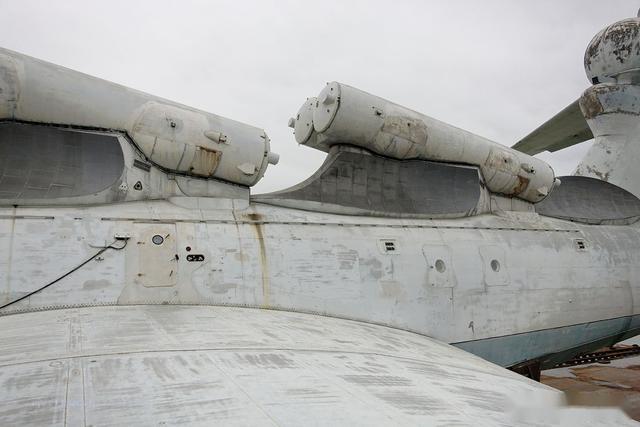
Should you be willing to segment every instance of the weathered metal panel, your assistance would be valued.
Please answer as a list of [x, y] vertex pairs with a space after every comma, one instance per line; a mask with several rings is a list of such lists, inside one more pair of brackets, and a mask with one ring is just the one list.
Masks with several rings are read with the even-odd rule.
[[253, 201], [316, 211], [355, 215], [396, 216], [405, 217], [456, 217], [473, 215], [479, 210], [480, 198], [482, 192], [478, 168], [418, 160], [397, 160], [374, 155], [362, 150], [335, 147], [330, 153], [325, 162], [313, 176], [301, 183], [288, 189], [272, 193], [253, 196]]
[[14, 117], [20, 93], [20, 87], [18, 65], [12, 57], [0, 51], [0, 119], [10, 119]]
[[175, 224], [136, 224], [136, 231], [135, 248], [137, 251], [137, 266], [132, 273], [134, 277], [134, 283], [147, 287], [160, 287], [175, 286], [179, 273], [177, 249], [176, 244], [176, 228]]
[[507, 257], [503, 246], [493, 244], [495, 245], [480, 245], [478, 248], [480, 256], [482, 260], [483, 270], [483, 281], [486, 286], [508, 286], [511, 282], [508, 270]]
[[584, 54], [584, 66], [588, 79], [594, 84], [601, 82], [618, 82], [622, 80], [632, 81], [631, 77], [640, 67], [640, 23], [640, 19], [634, 17], [618, 21], [606, 27], [593, 37]]
[[547, 424], [550, 419], [558, 425], [575, 425], [575, 421], [621, 426], [631, 422], [619, 412], [605, 413], [594, 410], [564, 408], [562, 393], [500, 368], [470, 354], [419, 335], [361, 323], [323, 317], [273, 311], [217, 307], [133, 306], [125, 307], [100, 307], [32, 313], [0, 318], [0, 382], [0, 425], [155, 425], [159, 424], [292, 425], [534, 425]]
[[217, 138], [218, 145], [209, 138], [210, 131], [204, 132], [200, 130], [208, 127], [207, 117], [202, 113], [189, 111], [169, 105], [164, 105], [152, 102], [144, 106], [133, 126], [132, 137], [150, 160], [170, 170], [207, 177], [212, 177], [221, 159], [222, 153], [217, 147], [220, 143], [220, 137]]
[[[640, 320], [640, 315], [629, 317], [624, 317], [593, 322], [577, 324], [564, 327], [519, 334], [495, 337], [481, 340], [453, 343], [457, 347], [503, 366], [512, 366], [519, 362], [527, 360], [527, 355], [534, 351], [536, 347], [544, 347], [548, 349], [550, 354], [568, 352], [572, 349], [578, 348], [586, 343], [597, 342], [597, 346], [602, 347], [614, 344], [620, 340], [620, 330], [627, 328], [630, 322], [637, 324]], [[554, 366], [557, 360], [550, 364], [546, 364], [543, 358], [543, 368]], [[632, 329], [637, 333], [639, 328]]]
[[580, 109], [579, 100], [576, 100], [553, 117], [511, 147], [514, 149], [530, 155], [534, 155], [546, 151], [554, 152], [588, 140], [592, 139], [593, 135]]
[[[263, 176], [269, 163], [277, 162], [275, 155], [270, 155], [270, 142], [263, 130], [229, 119], [201, 111], [42, 61], [0, 47], [0, 118], [42, 123], [114, 130], [128, 133], [148, 158], [160, 167], [189, 174], [189, 163], [181, 164], [182, 154], [187, 150], [194, 150], [197, 145], [221, 152], [220, 163], [213, 173], [213, 177], [237, 184], [249, 186], [256, 184]], [[256, 167], [252, 174], [241, 173], [236, 167], [245, 163], [253, 163]], [[208, 137], [213, 131], [225, 136], [216, 142]]]
[[430, 244], [422, 246], [422, 251], [427, 267], [427, 286], [435, 287], [452, 288], [457, 285], [456, 274], [456, 266], [452, 263], [451, 248], [445, 244]]
[[[249, 203], [247, 186], [255, 183], [278, 157], [269, 151], [269, 139], [259, 130], [7, 51], [0, 50], [0, 118], [103, 130], [71, 132], [51, 127], [44, 133], [118, 141], [121, 157], [113, 179], [88, 179], [66, 183], [84, 188], [84, 192], [20, 200], [75, 204], [70, 208], [0, 207], [0, 299], [4, 307], [0, 321], [0, 410], [0, 424], [141, 424], [152, 423], [329, 424], [550, 424], [539, 416], [558, 415], [558, 394], [426, 337], [456, 344], [505, 367], [538, 358], [544, 365], [640, 332], [640, 232], [638, 199], [618, 188], [582, 178], [567, 178], [569, 184], [538, 211], [561, 219], [537, 215], [530, 204], [546, 197], [554, 183], [553, 172], [545, 163], [337, 82], [328, 84], [319, 97], [307, 101], [292, 124], [299, 142], [331, 152], [328, 161], [312, 179], [286, 191], [254, 198], [264, 203]], [[600, 34], [587, 54], [588, 68], [602, 66], [600, 53], [625, 65], [612, 70], [609, 63], [593, 77], [616, 82], [594, 86], [581, 97], [581, 108], [596, 136], [594, 147], [578, 172], [612, 182], [638, 196], [638, 81], [636, 61], [640, 20], [632, 20]], [[16, 147], [1, 147], [0, 190], [44, 190], [60, 177], [42, 165], [48, 158], [104, 172], [104, 166], [58, 149], [69, 137], [50, 144], [23, 144], [23, 159], [12, 158]], [[531, 403], [543, 399], [545, 411], [530, 411], [531, 419], [512, 418], [513, 401]], [[570, 424], [607, 423], [592, 413], [571, 411]], [[383, 159], [343, 145], [355, 144], [390, 158]], [[575, 105], [561, 114], [576, 127]], [[114, 239], [128, 239], [126, 247], [105, 250]], [[88, 144], [97, 158], [107, 151]], [[68, 306], [91, 306], [85, 309], [54, 311]], [[199, 177], [222, 178], [240, 187]], [[46, 129], [10, 124], [33, 132]], [[19, 298], [52, 283], [24, 300]], [[169, 176], [167, 170], [191, 176]], [[548, 148], [567, 142], [552, 140]], [[38, 165], [20, 165], [24, 158]]]
[[[197, 178], [202, 175], [259, 179], [271, 157], [265, 135], [238, 124], [19, 56], [5, 68], [16, 69], [19, 94], [3, 106], [14, 108], [18, 119], [136, 131], [138, 146], [148, 158], [123, 145], [125, 174], [111, 198], [91, 199], [95, 202], [130, 201], [119, 205], [60, 208], [1, 207], [0, 246], [9, 250], [0, 256], [7, 283], [1, 296], [6, 303], [17, 299], [90, 259], [82, 269], [3, 311], [1, 334], [18, 312], [78, 305], [129, 304], [184, 304], [248, 306], [362, 320], [370, 341], [381, 325], [395, 327], [371, 347], [362, 346], [351, 332], [342, 334], [326, 326], [328, 319], [280, 313], [286, 319], [287, 339], [278, 339], [273, 317], [228, 317], [258, 336], [248, 335], [193, 308], [163, 320], [175, 307], [146, 311], [153, 329], [136, 317], [140, 312], [115, 311], [98, 322], [69, 319], [69, 343], [59, 355], [42, 355], [66, 363], [68, 376], [49, 378], [48, 383], [65, 384], [66, 410], [79, 417], [73, 405], [80, 393], [89, 399], [89, 418], [100, 425], [121, 394], [132, 393], [131, 408], [115, 414], [123, 424], [144, 412], [144, 404], [131, 389], [156, 397], [157, 390], [176, 390], [170, 397], [232, 377], [231, 385], [217, 388], [233, 407], [249, 408], [241, 413], [278, 421], [291, 411], [280, 394], [288, 381], [330, 371], [330, 382], [311, 381], [307, 390], [317, 391], [338, 383], [348, 396], [362, 396], [367, 408], [382, 401], [394, 421], [412, 421], [414, 415], [430, 417], [442, 408], [440, 388], [424, 395], [430, 384], [408, 366], [386, 363], [391, 373], [372, 378], [355, 353], [369, 348], [364, 358], [386, 357], [394, 346], [405, 359], [415, 353], [431, 357], [429, 349], [412, 350], [411, 338], [402, 329], [450, 342], [465, 343], [488, 359], [507, 365], [531, 359], [554, 357], [637, 332], [640, 288], [640, 226], [636, 224], [591, 226], [535, 214], [530, 203], [488, 194], [485, 184], [493, 191], [537, 202], [551, 190], [552, 171], [543, 163], [355, 89], [331, 83], [311, 107], [315, 131], [301, 133], [306, 144], [327, 150], [330, 145], [357, 144], [397, 160], [366, 156], [360, 151], [341, 147], [314, 179], [277, 196], [277, 206], [248, 202], [247, 190], [234, 192], [218, 182]], [[619, 159], [633, 137], [610, 132], [618, 125], [637, 128], [633, 89], [607, 87], [586, 105], [590, 121], [609, 115], [599, 130], [602, 144], [620, 143], [612, 158]], [[183, 405], [166, 405], [166, 393], [153, 403], [153, 413], [207, 405], [198, 398], [184, 397]], [[615, 217], [630, 208], [626, 201], [606, 192], [607, 199], [622, 203], [612, 214], [604, 204], [589, 204], [587, 217], [600, 210]], [[117, 236], [132, 236], [126, 248], [89, 258]], [[7, 365], [31, 378], [41, 377], [37, 358], [18, 366], [15, 360]], [[206, 357], [207, 376], [191, 375], [198, 361], [181, 359], [170, 351]], [[158, 235], [167, 244], [156, 252], [137, 244]], [[447, 372], [437, 369], [438, 381], [467, 376], [458, 366]], [[175, 171], [191, 170], [191, 177], [165, 175], [158, 165]], [[260, 142], [234, 154], [236, 140]], [[41, 337], [35, 351], [49, 352], [49, 337]], [[146, 336], [172, 346], [159, 345], [151, 356]], [[331, 88], [343, 89], [355, 98], [332, 96]], [[308, 131], [308, 114], [293, 126]], [[314, 336], [299, 336], [291, 326], [292, 322]], [[119, 343], [111, 324], [127, 331]], [[10, 336], [6, 340], [7, 350], [20, 356]], [[76, 372], [95, 388], [86, 393]], [[196, 160], [198, 146], [213, 150]], [[99, 114], [87, 107], [99, 102], [105, 107]], [[483, 413], [499, 406], [482, 400]], [[131, 367], [137, 375], [124, 376], [121, 366]], [[100, 357], [93, 372], [86, 358]], [[299, 365], [314, 367], [293, 372], [282, 371]], [[200, 422], [190, 411], [181, 421]], [[444, 161], [476, 165], [455, 168]], [[341, 346], [322, 345], [324, 336]], [[89, 335], [101, 342], [92, 351]], [[211, 327], [220, 335], [206, 341]], [[139, 389], [138, 376], [151, 379]], [[53, 321], [40, 312], [39, 324]], [[91, 89], [80, 94], [78, 80]], [[520, 346], [511, 352], [501, 348], [515, 343]], [[256, 349], [250, 339], [270, 347]], [[57, 421], [58, 407], [47, 415]], [[460, 216], [491, 211], [493, 215]], [[234, 346], [219, 348], [222, 339]], [[48, 108], [55, 101], [61, 111]], [[331, 395], [344, 402], [345, 394]], [[343, 357], [343, 344], [351, 355]]]
[[[41, 286], [86, 259], [100, 246], [110, 243], [115, 233], [129, 233], [132, 237], [125, 251], [110, 251], [52, 287], [4, 310], [9, 311], [73, 304], [99, 304], [180, 303], [241, 305], [321, 313], [411, 330], [450, 342], [471, 341], [640, 314], [637, 302], [640, 280], [640, 234], [637, 226], [588, 226], [528, 213], [485, 215], [461, 219], [424, 220], [342, 216], [254, 204], [249, 210], [199, 209], [193, 198], [194, 204], [183, 207], [163, 201], [129, 203], [118, 206], [85, 207], [79, 219], [74, 208], [34, 208], [0, 209], [4, 229], [14, 233], [0, 235], [0, 245], [14, 248], [2, 254], [4, 271], [12, 276], [3, 300], [7, 302]], [[176, 224], [177, 279], [174, 287], [147, 287], [133, 283], [139, 269], [137, 240], [141, 235], [141, 223], [160, 228], [168, 222]], [[530, 358], [544, 355], [551, 349], [542, 341]], [[52, 247], [65, 254], [63, 262], [50, 256]], [[189, 254], [202, 254], [204, 261], [187, 261]], [[443, 260], [444, 273], [437, 274], [437, 259]], [[385, 250], [387, 243], [393, 243], [393, 251]], [[445, 280], [435, 282], [435, 278], [453, 275]], [[431, 256], [425, 259], [425, 245]], [[555, 336], [558, 345], [563, 336]]]
[[637, 161], [640, 156], [640, 146], [637, 135], [640, 131], [640, 86], [633, 84], [621, 84], [607, 83], [593, 86], [586, 90], [580, 100], [582, 110], [595, 137], [593, 145], [577, 167], [575, 174], [595, 178], [612, 183], [640, 197], [640, 170], [637, 166]]
[[191, 164], [189, 170], [195, 175], [207, 177], [213, 176], [215, 170], [220, 162], [221, 152], [204, 147], [198, 146], [195, 149], [195, 153]]
[[[194, 176], [170, 176], [156, 166], [149, 163], [122, 133], [94, 131], [14, 122], [0, 122], [0, 205], [10, 206], [15, 204], [36, 206], [49, 205], [81, 206], [138, 200], [163, 199], [172, 197], [201, 196], [224, 198], [214, 204], [232, 206], [232, 199], [236, 202], [243, 200], [244, 206], [248, 204], [249, 188], [217, 180], [207, 179], [216, 169], [220, 161], [220, 152], [192, 145], [189, 153], [181, 152], [180, 157]], [[159, 143], [155, 147], [160, 150]]]
[[561, 178], [562, 184], [547, 198], [536, 206], [536, 210], [539, 214], [575, 221], [593, 224], [610, 223], [626, 224], [636, 222], [640, 217], [640, 199], [629, 192], [613, 184], [595, 178], [579, 176], [567, 176]]
[[[326, 85], [314, 103], [307, 100], [292, 123], [295, 129], [304, 129], [309, 121], [309, 109], [312, 109], [314, 131], [308, 137], [306, 131], [298, 141], [310, 146], [326, 151], [328, 147], [345, 144], [354, 145], [393, 159], [418, 159], [474, 165], [481, 169], [486, 185], [492, 192], [520, 198], [535, 203], [544, 199], [554, 185], [554, 174], [552, 168], [543, 161], [462, 130], [352, 87], [332, 81]], [[297, 121], [303, 121], [298, 126]]]

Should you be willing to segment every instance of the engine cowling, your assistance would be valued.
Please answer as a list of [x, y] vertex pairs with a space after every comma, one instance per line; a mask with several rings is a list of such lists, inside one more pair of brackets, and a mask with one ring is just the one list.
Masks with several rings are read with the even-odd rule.
[[114, 130], [126, 132], [147, 159], [166, 171], [195, 177], [214, 178], [246, 186], [255, 185], [264, 174], [268, 165], [277, 163], [278, 155], [270, 151], [269, 139], [262, 129], [195, 109], [11, 51], [0, 49], [0, 120], [10, 120], [88, 128]]
[[419, 159], [475, 165], [480, 168], [487, 186], [492, 192], [520, 198], [535, 203], [545, 198], [554, 185], [555, 180], [554, 171], [546, 162], [476, 135], [457, 128], [355, 88], [336, 82], [327, 84], [317, 97], [307, 99], [295, 117], [288, 124], [294, 128], [297, 142], [328, 152], [331, 146], [341, 144], [355, 145], [381, 155], [396, 159]]

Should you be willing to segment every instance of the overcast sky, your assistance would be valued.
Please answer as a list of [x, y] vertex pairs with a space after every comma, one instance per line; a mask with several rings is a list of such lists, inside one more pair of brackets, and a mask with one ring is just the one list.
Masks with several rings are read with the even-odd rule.
[[[265, 129], [272, 141], [272, 149], [281, 155], [280, 165], [270, 167], [254, 191], [263, 192], [293, 185], [313, 173], [326, 157], [324, 153], [296, 144], [287, 122], [307, 97], [315, 96], [327, 81], [337, 80], [510, 146], [577, 98], [588, 85], [583, 68], [583, 55], [587, 44], [601, 28], [620, 19], [635, 16], [640, 2], [627, 0], [589, 1], [449, 1], [184, 1], [58, 1], [0, 0], [0, 45], [4, 47]], [[570, 174], [590, 142], [559, 152], [540, 156], [551, 163], [558, 175]]]

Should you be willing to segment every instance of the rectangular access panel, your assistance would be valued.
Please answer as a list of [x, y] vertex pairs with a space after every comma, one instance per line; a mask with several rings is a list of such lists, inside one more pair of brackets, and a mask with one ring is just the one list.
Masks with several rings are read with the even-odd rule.
[[176, 243], [176, 228], [175, 224], [137, 224], [135, 240], [137, 255], [137, 271], [134, 272], [134, 281], [146, 287], [168, 287], [175, 286], [177, 282], [178, 268], [177, 248]]

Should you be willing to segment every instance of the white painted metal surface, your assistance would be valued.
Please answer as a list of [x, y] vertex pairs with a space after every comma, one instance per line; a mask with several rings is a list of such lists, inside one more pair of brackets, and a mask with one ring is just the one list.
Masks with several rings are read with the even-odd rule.
[[623, 20], [607, 26], [594, 37], [587, 48], [584, 59], [585, 69], [588, 78], [594, 85], [586, 90], [580, 98], [580, 107], [595, 138], [593, 145], [576, 170], [577, 175], [593, 177], [615, 184], [640, 197], [640, 172], [637, 166], [637, 161], [640, 156], [640, 143], [638, 137], [640, 110], [638, 103], [640, 97], [640, 18], [636, 17]]
[[[244, 210], [198, 209], [197, 199], [187, 199], [194, 203], [185, 208], [163, 200], [81, 208], [0, 208], [0, 231], [2, 300], [6, 303], [35, 289], [74, 267], [122, 232], [132, 236], [124, 251], [111, 251], [51, 287], [3, 310], [7, 312], [73, 304], [188, 303], [237, 305], [306, 311], [362, 320], [414, 331], [451, 343], [471, 341], [620, 318], [619, 329], [607, 330], [584, 326], [586, 330], [609, 336], [637, 327], [630, 317], [640, 314], [640, 230], [637, 226], [588, 226], [540, 216], [534, 213], [508, 213], [451, 220], [386, 219], [344, 216], [257, 205]], [[149, 264], [139, 263], [154, 234], [166, 235], [167, 227], [176, 228], [176, 256], [149, 257]], [[593, 335], [573, 335], [560, 337], [553, 346], [531, 337], [524, 348], [530, 357], [571, 348], [577, 344], [567, 338], [574, 337], [581, 343], [593, 342]], [[148, 269], [169, 272], [175, 268], [175, 286], [149, 287], [139, 280]], [[527, 360], [510, 352], [520, 349], [514, 346], [498, 352], [505, 366]], [[380, 245], [393, 240], [396, 251], [383, 252]], [[203, 262], [188, 262], [188, 254], [203, 254]], [[497, 272], [492, 267], [493, 260], [500, 265]], [[442, 260], [442, 273], [436, 266]]]
[[640, 20], [637, 16], [619, 21], [607, 26], [594, 36], [590, 42], [585, 52], [584, 59], [585, 70], [588, 78], [593, 84], [602, 83], [630, 83], [638, 80], [634, 78], [640, 67], [640, 53], [638, 49], [640, 42], [638, 28]]
[[593, 85], [584, 91], [581, 97], [513, 147], [534, 154], [545, 150], [554, 151], [594, 138], [593, 144], [576, 169], [575, 175], [590, 177], [609, 182], [629, 191], [636, 196], [640, 196], [640, 169], [636, 166], [640, 155], [640, 142], [638, 138], [640, 123], [640, 68], [640, 17], [621, 20], [606, 27], [591, 40], [584, 54], [585, 73]]
[[[82, 127], [68, 134], [98, 132], [115, 140], [123, 152], [120, 178], [110, 175], [105, 189], [76, 197], [14, 200], [6, 195], [0, 208], [0, 305], [0, 380], [0, 424], [68, 424], [72, 425], [177, 423], [286, 424], [455, 424], [476, 425], [626, 423], [617, 412], [559, 410], [559, 394], [425, 336], [454, 344], [504, 366], [533, 361], [548, 364], [586, 348], [609, 343], [640, 332], [640, 224], [632, 213], [621, 222], [578, 223], [537, 215], [532, 203], [543, 199], [553, 183], [553, 173], [546, 164], [355, 89], [333, 82], [316, 100], [310, 99], [292, 123], [299, 141], [324, 150], [335, 144], [356, 144], [394, 159], [416, 158], [478, 165], [482, 176], [478, 206], [461, 218], [351, 216], [314, 210], [290, 200], [288, 207], [265, 205], [249, 198], [248, 189], [277, 158], [260, 130], [182, 106], [3, 50], [0, 54], [0, 114], [3, 119]], [[618, 120], [620, 111], [594, 110], [589, 119], [612, 113], [605, 134], [618, 126], [636, 130], [637, 118]], [[16, 177], [13, 170], [1, 175], [6, 193], [32, 185], [31, 176]], [[639, 152], [622, 148], [617, 159]], [[119, 249], [103, 249], [119, 238]], [[398, 179], [390, 167], [386, 179]], [[374, 195], [383, 197], [388, 185]], [[520, 401], [535, 409], [517, 407]], [[633, 104], [632, 95], [621, 100]]]
[[[306, 100], [294, 120], [297, 142], [326, 151], [334, 144], [351, 144], [370, 150], [375, 153], [397, 159], [421, 159], [479, 165], [489, 189], [493, 192], [521, 198], [534, 203], [544, 199], [554, 186], [554, 172], [546, 162], [452, 126], [365, 92], [338, 82], [332, 82], [327, 84], [318, 97]], [[308, 134], [309, 108], [312, 112], [313, 132]]]
[[0, 338], [0, 425], [96, 426], [101, 425], [392, 425], [463, 425], [485, 426], [506, 425], [630, 425], [635, 424], [613, 410], [564, 408], [561, 393], [500, 368], [464, 352], [419, 335], [356, 322], [284, 312], [220, 307], [155, 306], [132, 306], [58, 310], [9, 316], [1, 319]]
[[616, 184], [640, 198], [640, 169], [637, 165], [637, 160], [640, 156], [640, 142], [638, 138], [640, 130], [640, 86], [628, 84], [602, 84], [589, 88], [582, 96], [580, 102], [582, 107], [588, 114], [587, 121], [595, 137], [593, 145], [577, 167], [575, 174], [599, 179]]
[[[277, 156], [270, 154], [269, 139], [262, 129], [188, 107], [14, 52], [0, 48], [0, 119], [6, 119], [116, 130], [126, 132], [150, 161], [169, 171], [216, 178], [247, 186], [255, 185], [264, 174], [269, 163], [277, 163]], [[208, 137], [213, 132], [221, 134], [215, 141]], [[240, 171], [239, 166], [251, 164], [251, 169], [247, 166]]]

